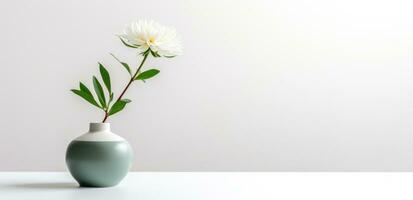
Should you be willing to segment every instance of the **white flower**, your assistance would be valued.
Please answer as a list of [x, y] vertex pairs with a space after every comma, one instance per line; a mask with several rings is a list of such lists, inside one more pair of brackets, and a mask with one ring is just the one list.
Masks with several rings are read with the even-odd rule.
[[177, 36], [175, 29], [161, 25], [153, 21], [142, 20], [138, 20], [133, 22], [126, 26], [122, 35], [120, 36], [127, 44], [136, 48], [142, 53], [148, 51], [148, 49], [154, 53], [160, 56], [171, 57], [183, 54], [182, 53], [182, 46], [180, 41]]

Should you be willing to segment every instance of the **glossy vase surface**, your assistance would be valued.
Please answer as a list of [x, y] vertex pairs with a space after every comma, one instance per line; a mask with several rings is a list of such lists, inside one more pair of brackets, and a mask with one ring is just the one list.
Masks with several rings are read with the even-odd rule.
[[133, 156], [132, 150], [128, 142], [121, 137], [111, 132], [109, 123], [90, 123], [89, 132], [86, 133], [78, 137], [69, 144], [66, 153], [66, 163], [69, 170], [81, 187], [108, 187], [117, 185], [126, 175], [131, 167]]

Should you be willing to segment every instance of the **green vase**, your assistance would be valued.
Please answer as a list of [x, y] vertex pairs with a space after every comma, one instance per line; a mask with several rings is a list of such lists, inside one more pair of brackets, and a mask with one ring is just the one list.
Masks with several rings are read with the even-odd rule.
[[68, 147], [66, 153], [66, 163], [69, 170], [81, 187], [109, 187], [117, 185], [126, 175], [131, 167], [133, 155], [132, 150], [129, 144], [126, 140], [110, 131], [110, 123], [90, 123], [89, 132], [80, 136], [71, 142]]

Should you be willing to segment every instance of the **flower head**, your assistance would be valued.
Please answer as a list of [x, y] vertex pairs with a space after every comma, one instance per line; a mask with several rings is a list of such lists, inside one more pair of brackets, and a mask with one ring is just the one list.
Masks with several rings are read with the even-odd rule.
[[150, 52], [154, 55], [157, 55], [167, 57], [173, 57], [182, 54], [182, 46], [180, 41], [177, 36], [175, 29], [161, 25], [153, 21], [142, 20], [138, 20], [133, 22], [126, 26], [121, 37], [122, 41], [126, 43], [129, 47], [137, 48], [141, 53]]

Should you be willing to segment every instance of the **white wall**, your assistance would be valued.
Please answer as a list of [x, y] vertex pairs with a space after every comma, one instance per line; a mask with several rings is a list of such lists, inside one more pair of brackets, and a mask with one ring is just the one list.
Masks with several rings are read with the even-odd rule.
[[137, 62], [133, 50], [123, 47], [116, 37], [126, 23], [138, 18], [153, 19], [176, 28], [181, 34], [185, 48], [185, 55], [172, 59], [150, 59], [146, 67], [159, 67], [162, 74], [144, 84], [135, 84], [126, 95], [133, 101], [124, 112], [110, 119], [114, 131], [128, 139], [133, 146], [136, 156], [133, 170], [306, 170], [413, 170], [413, 68], [413, 20], [412, 3], [408, 1], [340, 0], [243, 0], [192, 0], [148, 1], [126, 0], [119, 1], [51, 0], [5, 0], [0, 7], [1, 121], [0, 158], [0, 170], [65, 170], [64, 157], [65, 149], [70, 140], [87, 131], [88, 122], [101, 120], [103, 114], [69, 92], [80, 80], [91, 84], [90, 77], [98, 72], [97, 61], [105, 63], [112, 74], [117, 92], [125, 85], [127, 74], [107, 53], [112, 52], [131, 63]]

